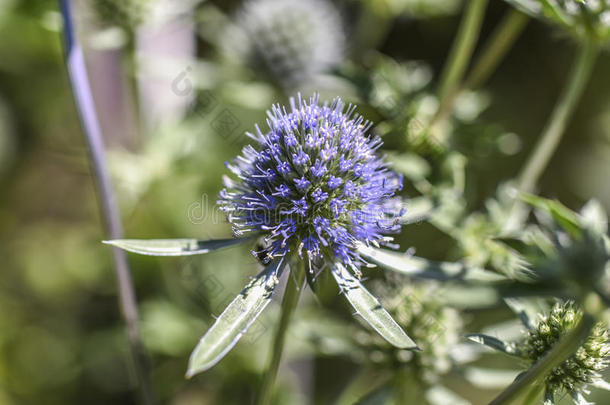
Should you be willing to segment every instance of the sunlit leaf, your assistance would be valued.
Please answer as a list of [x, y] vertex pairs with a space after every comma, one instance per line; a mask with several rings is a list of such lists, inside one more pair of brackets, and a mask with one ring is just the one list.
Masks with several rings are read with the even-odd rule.
[[608, 218], [606, 213], [602, 205], [599, 201], [595, 200], [589, 200], [584, 206], [581, 210], [580, 214], [583, 225], [592, 230], [597, 234], [602, 235], [606, 234], [608, 231]]
[[358, 245], [358, 251], [363, 257], [382, 267], [392, 271], [411, 276], [441, 280], [462, 279], [460, 280], [487, 282], [505, 280], [503, 276], [483, 269], [470, 267], [458, 262], [453, 263], [449, 262], [435, 262], [414, 256], [375, 248], [363, 245]]
[[494, 337], [482, 334], [469, 334], [465, 336], [472, 341], [482, 344], [496, 350], [512, 356], [520, 357], [520, 353], [516, 347], [512, 345], [502, 341]]
[[405, 204], [405, 209], [406, 211], [404, 215], [402, 215], [400, 219], [403, 224], [411, 224], [427, 220], [433, 214], [435, 206], [433, 202], [429, 198], [423, 197], [418, 197], [408, 200]]
[[181, 256], [203, 254], [207, 253], [211, 251], [226, 248], [246, 241], [250, 238], [235, 238], [233, 239], [203, 240], [193, 239], [124, 239], [103, 241], [103, 243], [117, 247], [127, 251], [144, 255], [159, 256]]
[[604, 389], [602, 390], [610, 391], [610, 383], [602, 379], [597, 379], [597, 380], [590, 384], [590, 385], [599, 389]]
[[504, 388], [511, 384], [519, 373], [519, 371], [513, 370], [509, 370], [473, 367], [469, 367], [464, 370], [464, 376], [469, 382], [478, 387], [486, 389], [493, 389]]
[[444, 405], [448, 404], [455, 405], [470, 405], [471, 403], [454, 392], [448, 389], [441, 385], [436, 385], [431, 388], [426, 394], [426, 398], [431, 405]]
[[339, 263], [335, 263], [331, 270], [341, 290], [358, 314], [385, 339], [393, 345], [399, 348], [416, 349], [416, 345], [381, 305], [377, 299], [362, 285], [358, 279], [351, 275], [347, 269]]
[[581, 226], [578, 215], [558, 201], [548, 199], [534, 195], [525, 193], [520, 195], [523, 201], [545, 212], [549, 213], [558, 224], [573, 237], [581, 237]]
[[228, 353], [261, 313], [271, 300], [273, 292], [277, 284], [277, 279], [286, 262], [281, 259], [275, 259], [272, 263], [246, 286], [237, 297], [233, 300], [216, 320], [212, 326], [201, 339], [191, 355], [187, 373], [189, 378], [212, 367]]

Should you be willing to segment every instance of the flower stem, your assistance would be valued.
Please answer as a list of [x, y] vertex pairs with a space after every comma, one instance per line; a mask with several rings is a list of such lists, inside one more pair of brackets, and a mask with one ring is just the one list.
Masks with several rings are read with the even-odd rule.
[[595, 324], [595, 318], [589, 314], [585, 313], [575, 328], [566, 335], [549, 351], [524, 374], [516, 380], [505, 390], [500, 395], [490, 402], [490, 405], [504, 405], [514, 403], [534, 387], [542, 383], [542, 379], [546, 376], [556, 367], [572, 355], [582, 344], [586, 340]]
[[441, 76], [438, 93], [439, 107], [437, 114], [445, 110], [450, 102], [457, 89], [472, 55], [480, 30], [488, 0], [472, 0], [468, 2], [467, 8], [462, 18], [456, 39], [453, 45]]
[[404, 369], [396, 371], [394, 381], [394, 404], [407, 404], [411, 403], [416, 404], [427, 404], [425, 393], [427, 387], [418, 380], [411, 370]]
[[[90, 155], [92, 169], [97, 185], [99, 203], [107, 234], [112, 239], [119, 239], [123, 237], [123, 232], [119, 211], [106, 164], [104, 145], [98, 117], [94, 104], [82, 49], [78, 41], [77, 33], [73, 24], [70, 0], [60, 0], [60, 7], [63, 18], [66, 53], [66, 64], [73, 93]], [[126, 327], [135, 372], [143, 404], [155, 404], [146, 364], [146, 360], [140, 338], [138, 326], [138, 313], [135, 293], [127, 260], [124, 252], [116, 247], [112, 249], [119, 294], [119, 304]]]
[[532, 386], [523, 401], [521, 405], [532, 405], [537, 403], [537, 399], [538, 399], [542, 391], [543, 387], [543, 385], [539, 383], [537, 383]]
[[305, 275], [304, 261], [294, 261], [283, 298], [281, 308], [280, 322], [277, 329], [274, 337], [271, 356], [260, 394], [258, 399], [257, 404], [262, 405], [269, 405], [271, 400], [285, 342], [286, 334], [290, 320], [295, 310], [302, 290], [304, 285]]
[[491, 38], [487, 41], [481, 54], [476, 60], [472, 69], [462, 85], [462, 89], [467, 89], [476, 88], [484, 84], [504, 58], [526, 26], [529, 17], [516, 9], [512, 8], [502, 20], [494, 32]]
[[525, 27], [529, 19], [527, 15], [515, 9], [511, 9], [496, 29], [491, 37], [486, 43], [481, 55], [476, 60], [472, 69], [462, 84], [446, 98], [439, 107], [437, 112], [433, 120], [433, 124], [438, 125], [447, 119], [453, 110], [454, 103], [460, 94], [467, 90], [479, 87], [490, 77], [510, 49]]
[[587, 83], [599, 51], [597, 43], [592, 40], [585, 40], [580, 47], [578, 55], [571, 72], [566, 86], [547, 123], [538, 142], [518, 178], [517, 183], [517, 190], [524, 192], [531, 192], [555, 151], [564, 132], [566, 125], [574, 110]]

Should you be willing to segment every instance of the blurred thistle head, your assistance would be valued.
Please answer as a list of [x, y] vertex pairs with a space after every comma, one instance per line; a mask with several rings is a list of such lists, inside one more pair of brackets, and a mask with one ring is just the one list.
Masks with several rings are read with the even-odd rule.
[[262, 131], [257, 125], [255, 134], [248, 134], [257, 144], [244, 147], [242, 155], [227, 166], [239, 178], [237, 182], [225, 177], [225, 189], [221, 192], [219, 202], [238, 236], [248, 232], [258, 232], [264, 236], [264, 245], [258, 254], [269, 258], [294, 253], [308, 261], [310, 270], [321, 267], [327, 261], [338, 260], [357, 272], [361, 263], [357, 248], [358, 244], [375, 245], [386, 242], [385, 234], [400, 231], [401, 200], [393, 197], [402, 187], [402, 177], [391, 171], [376, 151], [382, 144], [381, 139], [366, 134], [371, 125], [355, 113], [353, 106], [346, 107], [338, 97], [331, 103], [320, 104], [317, 95], [306, 101], [299, 95], [298, 99], [291, 99], [289, 112], [279, 105], [273, 106], [267, 118], [268, 131]]
[[537, 224], [529, 226], [513, 238], [504, 238], [503, 242], [509, 245], [512, 252], [528, 271], [530, 280], [527, 284], [532, 284], [542, 292], [560, 288], [565, 297], [582, 299], [592, 291], [598, 294], [605, 302], [610, 303], [610, 289], [608, 281], [610, 265], [610, 239], [607, 234], [608, 230], [608, 220], [604, 209], [598, 201], [591, 200], [578, 212], [574, 212], [557, 201], [523, 193], [521, 197], [524, 201], [533, 206]]
[[[600, 373], [607, 368], [610, 351], [608, 328], [604, 323], [598, 322], [592, 330], [589, 336], [574, 354], [554, 369], [545, 377], [546, 398], [551, 401], [557, 396], [563, 393], [569, 393], [575, 400], [579, 401], [583, 394], [587, 393], [587, 385], [604, 383]], [[578, 324], [584, 313], [569, 301], [564, 303], [556, 303], [548, 314], [541, 316], [537, 324], [529, 331], [522, 345], [523, 357], [527, 359], [533, 364], [541, 358], [564, 336]]]
[[610, 0], [507, 0], [507, 1], [526, 13], [535, 17], [549, 20], [565, 28], [573, 34], [581, 39], [590, 38], [604, 42], [610, 39]]
[[376, 335], [362, 331], [353, 335], [357, 345], [362, 349], [356, 356], [377, 365], [383, 364], [394, 369], [404, 369], [411, 372], [414, 378], [426, 385], [435, 384], [440, 377], [449, 371], [453, 363], [450, 350], [460, 339], [462, 323], [458, 311], [444, 305], [438, 300], [439, 286], [431, 283], [421, 284], [413, 284], [402, 277], [391, 274], [389, 279], [374, 284], [373, 289], [383, 305], [397, 322], [418, 342], [421, 351], [407, 351], [390, 346]]
[[236, 21], [228, 28], [223, 45], [225, 54], [241, 63], [249, 66], [262, 75], [289, 91], [314, 82], [317, 75], [327, 72], [342, 61], [345, 44], [345, 37], [340, 16], [333, 4], [326, 0], [248, 0], [237, 14]]

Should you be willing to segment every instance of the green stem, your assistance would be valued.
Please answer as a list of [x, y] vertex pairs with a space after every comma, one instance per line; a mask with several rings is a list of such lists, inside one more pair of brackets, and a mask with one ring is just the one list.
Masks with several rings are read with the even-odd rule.
[[286, 334], [289, 325], [290, 319], [294, 312], [304, 285], [305, 275], [304, 263], [301, 261], [292, 266], [281, 306], [281, 311], [280, 322], [274, 337], [272, 352], [268, 367], [263, 382], [262, 388], [257, 403], [260, 405], [269, 405], [271, 400], [285, 342]]
[[527, 394], [527, 395], [524, 399], [521, 405], [532, 405], [536, 403], [541, 393], [543, 386], [544, 385], [539, 384], [535, 384], [530, 390]]
[[471, 71], [458, 89], [449, 95], [439, 108], [434, 118], [434, 122], [435, 126], [441, 126], [441, 123], [445, 121], [452, 112], [455, 101], [462, 92], [481, 86], [492, 74], [511, 48], [525, 27], [529, 19], [527, 15], [515, 9], [511, 9], [496, 29], [491, 37], [486, 43], [481, 55], [477, 58]]
[[587, 40], [581, 45], [578, 55], [571, 72], [566, 86], [549, 119], [535, 148], [533, 153], [529, 158], [517, 181], [517, 190], [525, 192], [531, 192], [549, 162], [561, 139], [568, 121], [572, 114], [579, 100], [591, 74], [593, 66], [599, 51], [598, 45], [592, 40]]
[[462, 18], [456, 39], [453, 45], [441, 76], [438, 94], [439, 104], [439, 112], [444, 111], [449, 103], [461, 80], [472, 55], [476, 43], [478, 38], [488, 0], [472, 0], [468, 2], [467, 8]]
[[512, 384], [490, 403], [490, 405], [504, 405], [514, 403], [536, 385], [542, 384], [542, 380], [556, 367], [567, 359], [579, 348], [589, 335], [595, 323], [595, 317], [585, 313], [575, 328], [566, 335], [549, 351], [524, 374], [512, 383]]
[[472, 69], [465, 80], [462, 89], [468, 89], [477, 88], [487, 81], [487, 80], [496, 69], [499, 64], [504, 58], [524, 29], [529, 19], [527, 15], [513, 8], [508, 12], [494, 32], [491, 38], [487, 41], [481, 54], [476, 60]]
[[130, 92], [132, 105], [135, 131], [135, 135], [132, 141], [134, 147], [140, 147], [144, 139], [144, 127], [142, 117], [142, 107], [140, 97], [140, 87], [138, 81], [138, 76], [139, 72], [137, 39], [135, 31], [130, 31], [128, 43], [124, 50], [124, 62], [128, 85], [128, 91]]
[[424, 405], [428, 404], [425, 393], [427, 387], [422, 384], [413, 373], [411, 370], [404, 369], [400, 370], [397, 370], [394, 380], [394, 404], [407, 404], [411, 403], [415, 404]]

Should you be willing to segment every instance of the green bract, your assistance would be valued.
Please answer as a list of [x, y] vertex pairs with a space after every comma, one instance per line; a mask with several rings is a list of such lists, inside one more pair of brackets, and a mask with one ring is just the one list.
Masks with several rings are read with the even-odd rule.
[[[562, 394], [568, 393], [577, 404], [588, 404], [583, 395], [588, 393], [587, 386], [591, 385], [600, 388], [609, 389], [610, 385], [602, 379], [601, 372], [607, 368], [610, 351], [608, 328], [603, 322], [597, 322], [593, 327], [588, 336], [573, 354], [544, 376], [545, 396], [545, 405], [553, 404], [560, 399]], [[522, 312], [522, 321], [527, 329], [526, 336], [518, 342], [505, 342], [497, 338], [481, 334], [469, 335], [470, 339], [506, 354], [520, 358], [529, 366], [536, 364], [564, 337], [571, 331], [575, 329], [583, 316], [582, 311], [577, 308], [572, 301], [556, 303], [548, 313], [539, 317], [538, 321], [534, 323]]]
[[527, 227], [525, 231], [514, 232], [514, 237], [498, 238], [498, 242], [508, 248], [522, 264], [529, 274], [530, 282], [517, 285], [509, 292], [519, 294], [518, 289], [526, 293], [531, 288], [538, 289], [539, 294], [544, 293], [559, 294], [577, 299], [582, 299], [593, 290], [608, 305], [610, 301], [606, 271], [610, 264], [610, 240], [607, 235], [607, 216], [599, 203], [593, 200], [586, 204], [580, 212], [574, 212], [557, 201], [526, 194], [521, 198], [533, 207], [538, 223]]

